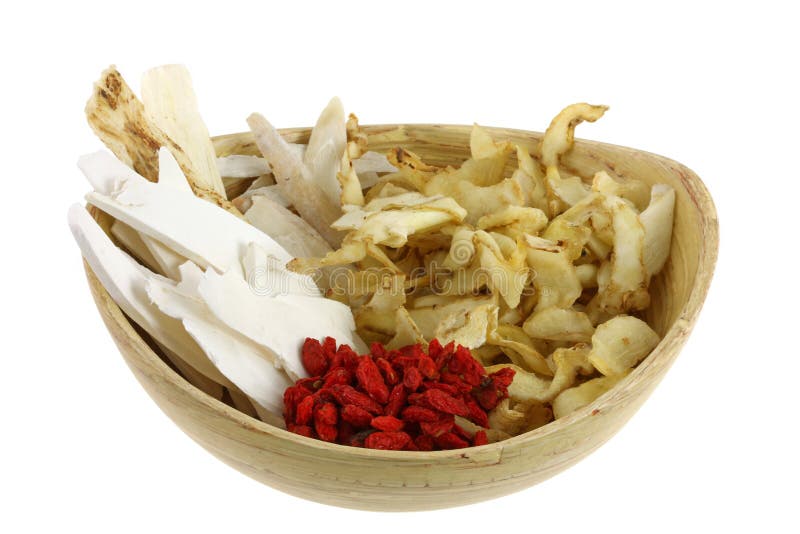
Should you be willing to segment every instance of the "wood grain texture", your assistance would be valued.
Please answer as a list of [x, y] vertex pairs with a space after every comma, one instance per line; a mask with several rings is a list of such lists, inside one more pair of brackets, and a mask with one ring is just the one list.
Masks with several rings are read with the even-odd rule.
[[[372, 510], [427, 510], [462, 505], [499, 497], [541, 482], [579, 461], [612, 437], [639, 408], [673, 363], [698, 317], [712, 277], [718, 249], [718, 225], [714, 205], [703, 183], [691, 170], [667, 158], [627, 148], [579, 140], [563, 164], [584, 178], [601, 169], [618, 176], [631, 176], [649, 183], [668, 183], [677, 190], [672, 253], [664, 271], [651, 282], [652, 304], [645, 318], [664, 338], [652, 354], [615, 388], [590, 405], [534, 431], [495, 444], [456, 451], [416, 452], [375, 451], [330, 444], [298, 436], [256, 420], [202, 392], [182, 378], [142, 339], [87, 266], [89, 286], [105, 324], [134, 375], [157, 404], [188, 435], [222, 461], [257, 480], [298, 497], [343, 507]], [[469, 156], [469, 126], [423, 125], [366, 126], [371, 150], [384, 151], [401, 144], [435, 165], [458, 164]], [[215, 147], [219, 155], [258, 153], [250, 133], [215, 137]], [[506, 138], [533, 148], [542, 134], [515, 130], [487, 128], [497, 140]], [[308, 127], [281, 131], [289, 142], [305, 142], [309, 136]]]

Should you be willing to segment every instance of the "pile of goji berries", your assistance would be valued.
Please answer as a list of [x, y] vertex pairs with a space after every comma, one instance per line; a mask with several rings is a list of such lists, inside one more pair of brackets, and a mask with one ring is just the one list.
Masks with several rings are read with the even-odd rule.
[[360, 356], [347, 345], [338, 346], [333, 338], [328, 337], [322, 342], [307, 337], [302, 350], [302, 363], [311, 377], [298, 380], [284, 392], [284, 417], [288, 430], [298, 434], [340, 444], [384, 450], [420, 450], [425, 451], [462, 448], [487, 444], [487, 434], [482, 429], [471, 435], [455, 422], [455, 416], [461, 416], [484, 428], [489, 426], [487, 413], [509, 394], [507, 389], [514, 377], [513, 369], [505, 368], [489, 376], [465, 347], [451, 343], [443, 347], [436, 339], [430, 342], [427, 353], [418, 344], [390, 351], [378, 343], [372, 345], [370, 354]]

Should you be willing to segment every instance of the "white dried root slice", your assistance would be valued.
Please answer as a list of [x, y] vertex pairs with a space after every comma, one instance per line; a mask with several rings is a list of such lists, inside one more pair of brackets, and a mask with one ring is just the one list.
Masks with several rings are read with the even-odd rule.
[[497, 406], [488, 413], [488, 424], [491, 429], [511, 435], [519, 435], [526, 424], [526, 415], [525, 411], [517, 410], [517, 406], [512, 407], [510, 398], [505, 398], [497, 404]]
[[570, 261], [574, 261], [580, 258], [592, 235], [591, 218], [603, 205], [601, 196], [594, 194], [585, 197], [570, 208], [553, 219], [542, 234], [542, 238], [558, 243], [562, 246]]
[[448, 180], [430, 181], [422, 187], [422, 192], [428, 196], [440, 195], [451, 198], [467, 212], [464, 221], [472, 225], [476, 225], [478, 220], [485, 215], [497, 212], [510, 205], [522, 206], [524, 202], [523, 192], [519, 184], [510, 178], [488, 186], [479, 186], [465, 179], [455, 176], [448, 176]]
[[593, 366], [588, 359], [591, 349], [588, 344], [579, 343], [572, 347], [568, 348], [558, 348], [552, 353], [552, 358], [556, 371], [549, 388], [549, 394], [554, 397], [566, 389], [573, 386], [578, 374], [585, 376], [591, 375], [595, 370]]
[[486, 367], [486, 372], [489, 374], [496, 372], [504, 368], [512, 368], [515, 372], [514, 378], [508, 389], [509, 398], [517, 402], [548, 402], [552, 397], [550, 389], [551, 381], [540, 377], [517, 366], [512, 364], [500, 364]]
[[468, 226], [459, 226], [453, 231], [450, 248], [447, 256], [441, 266], [447, 269], [454, 270], [468, 265], [472, 262], [476, 252], [476, 248], [474, 240], [475, 231]]
[[576, 275], [580, 281], [581, 285], [584, 289], [595, 288], [598, 286], [597, 276], [598, 274], [598, 267], [594, 264], [588, 263], [575, 266]]
[[271, 201], [285, 208], [291, 207], [291, 202], [286, 198], [277, 184], [271, 184], [252, 189], [249, 189], [232, 201], [237, 208], [244, 214], [252, 207], [252, 198], [258, 196], [266, 197]]
[[560, 393], [552, 402], [553, 413], [556, 419], [566, 416], [578, 409], [588, 405], [613, 388], [625, 375], [617, 375], [613, 376], [608, 376], [592, 379], [578, 386], [567, 389]]
[[643, 321], [632, 316], [620, 315], [609, 320], [598, 326], [591, 340], [592, 348], [588, 358], [592, 365], [603, 374], [609, 376], [623, 373], [634, 366], [647, 356], [658, 344], [660, 340], [660, 336]]
[[531, 271], [532, 280], [538, 296], [536, 311], [552, 307], [563, 308], [570, 308], [582, 293], [582, 286], [572, 262], [565, 251], [551, 243], [539, 241], [528, 236], [524, 239], [527, 246], [526, 259]]
[[148, 235], [143, 234], [139, 234], [143, 242], [151, 254], [155, 259], [160, 270], [164, 275], [173, 280], [179, 280], [179, 267], [188, 260], [162, 243]]
[[328, 203], [338, 207], [341, 191], [337, 177], [341, 159], [347, 144], [347, 134], [345, 126], [345, 117], [342, 102], [334, 96], [323, 110], [311, 132], [309, 140], [303, 159], [311, 183], [322, 192]]
[[549, 215], [553, 216], [562, 211], [560, 206], [561, 202], [568, 207], [574, 205], [590, 193], [590, 188], [577, 177], [562, 178], [558, 168], [561, 156], [569, 151], [574, 143], [574, 131], [576, 126], [584, 121], [593, 122], [600, 118], [609, 107], [580, 103], [571, 105], [562, 110], [552, 121], [545, 133], [540, 144], [541, 161], [546, 170], [546, 183], [548, 190]]
[[112, 235], [124, 248], [149, 269], [160, 274], [164, 274], [155, 258], [145, 244], [140, 234], [135, 230], [129, 226], [119, 221], [114, 221], [111, 226], [110, 230]]
[[311, 225], [284, 207], [274, 202], [267, 197], [257, 195], [252, 197], [252, 206], [245, 214], [245, 220], [272, 238], [290, 254], [295, 257], [316, 257], [323, 256], [332, 251], [330, 246]]
[[336, 176], [339, 183], [341, 192], [340, 197], [340, 205], [345, 206], [349, 205], [356, 206], [363, 206], [365, 201], [360, 180], [350, 159], [349, 153], [346, 149], [343, 154], [340, 166], [341, 169]]
[[356, 283], [374, 287], [363, 287], [364, 293], [372, 292], [372, 295], [367, 302], [357, 308], [354, 314], [354, 319], [360, 333], [372, 339], [379, 338], [392, 338], [397, 332], [397, 325], [396, 321], [397, 311], [406, 303], [405, 282], [405, 275], [402, 274], [391, 276], [384, 272], [373, 272], [364, 280], [358, 280]]
[[438, 339], [443, 345], [452, 341], [457, 345], [461, 345], [470, 349], [477, 348], [485, 344], [487, 340], [488, 333], [496, 328], [498, 308], [495, 304], [487, 304], [476, 307], [465, 314], [452, 314], [440, 322], [435, 329], [434, 338]]
[[487, 231], [495, 229], [507, 235], [513, 239], [521, 238], [523, 234], [529, 234], [536, 235], [549, 224], [547, 217], [543, 211], [537, 208], [521, 206], [508, 206], [503, 210], [482, 216], [477, 222], [477, 228]]
[[263, 158], [250, 155], [234, 155], [236, 154], [217, 158], [216, 163], [218, 174], [222, 177], [227, 178], [242, 179], [253, 178], [272, 173], [269, 163]]
[[332, 247], [337, 247], [341, 243], [343, 234], [331, 228], [331, 224], [341, 215], [337, 194], [335, 200], [331, 201], [313, 180], [303, 158], [297, 154], [266, 119], [262, 115], [255, 113], [249, 116], [247, 120], [259, 149], [271, 166], [277, 183], [285, 197], [290, 201], [302, 218], [314, 227]]
[[470, 143], [471, 159], [464, 162], [458, 170], [454, 171], [448, 179], [453, 180], [456, 176], [463, 180], [467, 180], [478, 186], [486, 186], [493, 185], [501, 181], [506, 163], [515, 147], [507, 141], [495, 142], [487, 131], [474, 123], [470, 137]]
[[511, 435], [498, 429], [484, 428], [460, 416], [456, 416], [455, 421], [464, 431], [472, 437], [479, 431], [483, 431], [486, 433], [488, 442], [493, 443], [507, 439], [511, 437]]
[[366, 151], [357, 158], [352, 160], [353, 165], [356, 172], [362, 180], [362, 184], [363, 188], [369, 187], [375, 184], [365, 185], [362, 174], [369, 173], [388, 173], [397, 172], [398, 169], [389, 162], [385, 154], [372, 151]]
[[433, 295], [428, 298], [417, 299], [408, 311], [411, 317], [425, 339], [435, 339], [436, 331], [444, 321], [452, 321], [451, 317], [457, 317], [459, 322], [466, 323], [468, 315], [474, 310], [485, 306], [496, 305], [495, 298], [491, 296], [481, 297], [452, 297]]
[[[434, 229], [449, 223], [460, 222], [467, 213], [453, 199], [439, 195], [428, 197], [415, 192], [408, 192], [395, 195], [381, 195], [373, 199], [362, 207], [348, 206], [345, 214], [333, 223], [334, 228], [345, 230], [357, 230], [350, 236], [371, 237], [376, 244], [384, 244], [397, 248], [405, 244], [409, 235]], [[385, 227], [397, 221], [405, 221], [404, 225], [395, 229]], [[376, 240], [376, 236], [387, 236]]]
[[613, 314], [623, 313], [632, 310], [641, 310], [646, 308], [650, 301], [648, 293], [643, 251], [644, 245], [644, 229], [636, 213], [629, 203], [618, 197], [606, 197], [606, 203], [612, 215], [613, 237], [613, 250], [607, 272], [602, 266], [598, 275], [598, 293], [600, 297], [600, 306], [606, 311]]
[[276, 366], [273, 355], [266, 350], [225, 325], [215, 317], [197, 293], [187, 283], [177, 286], [155, 279], [149, 279], [147, 286], [147, 292], [152, 301], [163, 313], [180, 321], [184, 329], [203, 349], [208, 357], [224, 376], [263, 407], [278, 414], [282, 411], [282, 393], [291, 383], [289, 377]]
[[592, 185], [592, 190], [609, 195], [621, 197], [629, 201], [639, 210], [643, 210], [646, 206], [651, 197], [650, 188], [644, 182], [634, 179], [621, 179], [617, 180], [604, 171], [600, 171], [594, 174]]
[[147, 280], [151, 278], [167, 284], [171, 282], [149, 271], [119, 249], [100, 228], [83, 206], [76, 204], [70, 208], [68, 217], [70, 228], [88, 264], [112, 298], [129, 317], [142, 328], [155, 340], [183, 358], [192, 367], [213, 381], [224, 385], [229, 383], [208, 359], [204, 352], [186, 332], [179, 322], [168, 316], [152, 305], [146, 291]]
[[192, 194], [192, 189], [185, 175], [178, 162], [169, 150], [164, 147], [160, 147], [158, 154], [159, 165], [158, 180], [159, 185], [170, 187], [188, 194]]
[[363, 353], [366, 348], [355, 334], [355, 325], [349, 308], [341, 303], [320, 297], [285, 294], [260, 294], [241, 278], [229, 272], [222, 275], [208, 269], [199, 284], [198, 291], [202, 299], [216, 318], [228, 327], [235, 330], [253, 342], [274, 353], [276, 360], [275, 364], [281, 366], [294, 379], [307, 376], [299, 357], [305, 337], [319, 337], [321, 331]]
[[285, 269], [283, 265], [257, 243], [249, 243], [240, 263], [244, 272], [244, 278], [254, 294], [264, 296], [273, 296], [282, 295], [286, 296], [295, 295], [314, 297], [320, 297], [324, 294], [311, 277], [299, 275]]
[[386, 344], [386, 348], [390, 350], [398, 349], [408, 345], [419, 344], [428, 345], [416, 324], [408, 312], [404, 307], [400, 307], [395, 314], [395, 334], [390, 341]]
[[492, 292], [500, 295], [510, 308], [514, 308], [519, 305], [522, 293], [528, 279], [529, 270], [526, 264], [526, 251], [520, 239], [510, 257], [506, 258], [496, 241], [486, 232], [480, 230], [475, 232], [474, 239], [476, 246], [476, 256], [480, 266], [480, 273], [484, 276], [488, 276], [488, 285]]
[[639, 214], [639, 219], [644, 230], [644, 244], [643, 248], [644, 264], [648, 280], [660, 272], [665, 264], [669, 254], [672, 234], [675, 198], [675, 191], [672, 187], [662, 184], [652, 186], [650, 202], [646, 209]]
[[158, 167], [157, 148], [167, 143], [166, 135], [153, 124], [149, 120], [142, 105], [115, 67], [111, 66], [102, 73], [100, 79], [94, 84], [93, 93], [86, 105], [85, 112], [90, 126], [101, 141], [124, 163], [149, 180], [156, 181], [158, 176]]
[[208, 130], [199, 113], [196, 98], [188, 70], [183, 65], [166, 65], [151, 69], [144, 73], [141, 85], [142, 99], [146, 111], [152, 122], [176, 143], [182, 150], [172, 153], [179, 161], [183, 160], [184, 169], [191, 168], [191, 175], [186, 174], [193, 188], [212, 192], [225, 200], [225, 190], [217, 166], [215, 153]]
[[533, 207], [539, 209], [546, 214], [549, 213], [547, 190], [545, 183], [545, 177], [538, 162], [534, 161], [527, 149], [517, 144], [516, 149], [518, 168], [512, 176], [512, 180], [516, 181], [520, 185], [524, 198], [524, 205]]
[[553, 373], [544, 357], [535, 347], [533, 341], [520, 326], [500, 323], [494, 330], [489, 333], [487, 344], [495, 345], [502, 348], [503, 352], [511, 359], [512, 363], [528, 371], [534, 371], [545, 376], [552, 376]]
[[589, 318], [585, 313], [569, 308], [565, 309], [561, 308], [551, 307], [536, 311], [526, 320], [523, 326], [524, 331], [533, 338], [554, 341], [589, 342], [594, 332], [594, 328]]
[[[157, 240], [179, 254], [205, 268], [212, 267], [222, 272], [231, 269], [241, 272], [240, 263], [241, 254], [250, 242], [256, 242], [283, 264], [291, 259], [291, 255], [267, 235], [241, 219], [217, 209], [209, 203], [170, 187], [163, 187], [138, 177], [122, 181], [118, 189], [107, 195], [97, 192], [88, 193], [87, 201], [134, 228], [141, 233]], [[120, 162], [114, 160], [107, 163], [120, 170], [127, 168]]]

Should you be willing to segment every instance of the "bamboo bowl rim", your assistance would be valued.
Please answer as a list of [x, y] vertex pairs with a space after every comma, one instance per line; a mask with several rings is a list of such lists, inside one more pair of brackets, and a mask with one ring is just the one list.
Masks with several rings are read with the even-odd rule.
[[[610, 390], [588, 405], [531, 431], [495, 443], [463, 449], [432, 451], [399, 451], [377, 450], [342, 445], [302, 436], [274, 426], [252, 417], [208, 395], [190, 383], [163, 361], [135, 329], [131, 321], [113, 300], [84, 260], [84, 266], [91, 285], [96, 285], [101, 292], [103, 304], [132, 343], [138, 354], [162, 371], [161, 376], [170, 386], [180, 389], [218, 415], [232, 420], [243, 428], [292, 442], [302, 447], [324, 451], [337, 451], [362, 459], [423, 462], [465, 457], [465, 451], [500, 452], [507, 447], [527, 443], [558, 432], [609, 404], [616, 394], [649, 376], [660, 361], [679, 349], [700, 312], [709, 288], [717, 258], [719, 243], [717, 212], [709, 192], [700, 178], [679, 162], [653, 153], [621, 146], [575, 138], [576, 147], [585, 144], [648, 155], [673, 164], [676, 168], [690, 171], [680, 173], [682, 186], [690, 192], [704, 230], [703, 250], [700, 254], [692, 288], [679, 316], [671, 325], [655, 349], [624, 378]], [[431, 128], [472, 129], [466, 125], [414, 123], [363, 125], [362, 129], [368, 134], [378, 134], [399, 129]], [[511, 134], [527, 137], [541, 137], [541, 132], [526, 130], [481, 126], [489, 132]], [[278, 129], [284, 137], [299, 138], [307, 135], [311, 128]], [[244, 136], [249, 133], [237, 133], [213, 137], [220, 140]], [[95, 207], [87, 206], [94, 216], [99, 212]], [[709, 276], [695, 276], [702, 272]]]

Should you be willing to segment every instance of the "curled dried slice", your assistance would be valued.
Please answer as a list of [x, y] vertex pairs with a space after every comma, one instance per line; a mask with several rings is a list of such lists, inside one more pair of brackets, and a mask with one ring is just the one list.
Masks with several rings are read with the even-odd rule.
[[526, 237], [525, 242], [527, 246], [527, 262], [532, 271], [533, 284], [538, 294], [537, 310], [545, 309], [550, 307], [567, 308], [571, 307], [581, 294], [582, 286], [574, 266], [567, 253], [561, 248], [545, 242], [544, 247], [541, 241]]
[[502, 210], [482, 216], [477, 222], [478, 229], [487, 230], [496, 229], [514, 239], [521, 237], [525, 234], [536, 234], [547, 226], [548, 220], [544, 212], [537, 208], [520, 206], [509, 206]]
[[545, 376], [552, 376], [553, 373], [544, 357], [535, 347], [533, 341], [524, 331], [521, 327], [508, 324], [499, 324], [493, 332], [490, 332], [487, 342], [502, 348], [514, 364], [527, 371], [534, 371]]
[[389, 349], [397, 349], [402, 347], [419, 343], [424, 345], [428, 344], [419, 329], [409, 314], [405, 307], [401, 307], [396, 311], [395, 318], [395, 335], [386, 346]]
[[625, 375], [616, 375], [592, 379], [578, 386], [567, 389], [560, 393], [552, 402], [553, 412], [556, 419], [566, 416], [578, 409], [587, 405], [593, 402], [602, 395], [612, 389]]
[[443, 344], [451, 342], [471, 349], [483, 346], [487, 339], [487, 334], [497, 322], [498, 307], [492, 303], [476, 307], [464, 314], [453, 314], [439, 322], [433, 336]]
[[594, 332], [594, 328], [589, 318], [585, 313], [570, 308], [566, 309], [551, 307], [537, 311], [526, 320], [523, 326], [524, 331], [533, 338], [556, 341], [589, 342]]
[[540, 146], [541, 159], [546, 171], [546, 182], [548, 189], [548, 203], [551, 217], [561, 211], [560, 205], [564, 204], [568, 207], [573, 205], [589, 194], [590, 190], [588, 186], [581, 181], [579, 177], [562, 178], [559, 169], [560, 157], [571, 149], [574, 143], [574, 131], [576, 126], [584, 121], [594, 122], [601, 117], [608, 108], [584, 103], [569, 105], [555, 117], [543, 136]]
[[632, 206], [619, 197], [606, 197], [606, 203], [612, 215], [613, 237], [613, 251], [609, 262], [610, 270], [607, 275], [601, 271], [598, 275], [600, 306], [606, 311], [613, 314], [623, 313], [630, 310], [643, 310], [649, 305], [649, 298], [644, 260], [644, 228]]
[[491, 429], [506, 433], [510, 435], [516, 435], [520, 433], [526, 422], [527, 417], [525, 411], [518, 411], [515, 405], [512, 409], [510, 398], [506, 398], [501, 401], [488, 415], [489, 426]]
[[652, 187], [650, 203], [645, 210], [640, 213], [639, 218], [644, 230], [643, 256], [645, 269], [648, 279], [660, 272], [666, 262], [670, 248], [672, 234], [675, 197], [675, 190], [667, 185], [657, 184]]
[[660, 337], [643, 321], [632, 316], [620, 315], [609, 320], [598, 326], [596, 331], [592, 337], [592, 350], [588, 357], [592, 365], [605, 375], [615, 375], [623, 373], [634, 366], [652, 351], [660, 341]]

